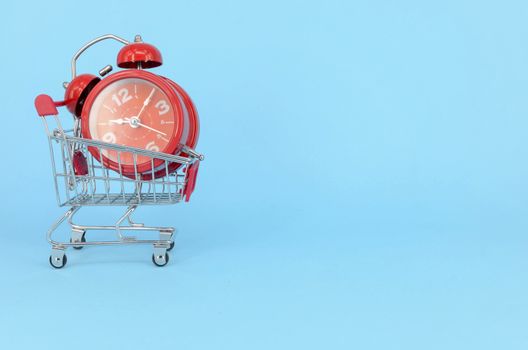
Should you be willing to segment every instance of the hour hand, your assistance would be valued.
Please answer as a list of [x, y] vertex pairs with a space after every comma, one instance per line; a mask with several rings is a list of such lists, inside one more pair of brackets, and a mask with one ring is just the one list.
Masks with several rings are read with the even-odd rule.
[[122, 119], [124, 118], [120, 118], [118, 119], [108, 120], [108, 121], [111, 125], [112, 123], [120, 125], [125, 124], [129, 124], [129, 121], [127, 120]]

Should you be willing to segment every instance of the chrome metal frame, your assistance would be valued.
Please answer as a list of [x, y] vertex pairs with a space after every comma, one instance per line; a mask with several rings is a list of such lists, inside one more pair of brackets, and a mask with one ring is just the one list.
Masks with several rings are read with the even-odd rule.
[[[48, 229], [47, 238], [52, 247], [50, 262], [53, 267], [60, 268], [66, 264], [65, 250], [70, 247], [78, 249], [88, 246], [107, 246], [125, 244], [152, 244], [154, 248], [153, 261], [158, 266], [166, 265], [169, 258], [167, 253], [174, 245], [173, 237], [175, 232], [173, 227], [148, 226], [132, 221], [131, 216], [140, 205], [176, 204], [183, 199], [187, 179], [188, 169], [193, 163], [203, 160], [203, 156], [190, 148], [182, 146], [182, 150], [189, 156], [184, 157], [76, 137], [73, 130], [64, 130], [58, 116], [53, 116], [57, 128], [50, 128], [47, 118], [42, 118], [48, 139], [55, 190], [58, 205], [71, 207]], [[82, 225], [73, 222], [73, 218], [82, 206], [127, 206], [126, 212], [113, 225]], [[113, 231], [116, 235], [116, 240], [86, 241], [86, 233], [93, 230], [102, 231]], [[73, 162], [75, 152], [81, 152], [87, 160], [88, 170], [86, 174], [76, 174]], [[53, 240], [53, 234], [66, 220], [71, 229], [70, 242]], [[117, 156], [118, 171], [112, 170], [104, 166], [102, 155], [113, 151]], [[159, 233], [159, 239], [141, 239], [123, 234], [127, 231], [143, 232], [150, 231]], [[132, 155], [134, 174], [123, 172], [121, 160], [124, 154]], [[140, 173], [138, 169], [138, 157], [143, 157], [151, 165], [149, 169]], [[95, 158], [88, 148], [96, 148], [101, 156], [100, 160]], [[180, 166], [171, 173], [168, 166], [172, 163], [176, 163]], [[123, 225], [126, 219], [128, 225]]]
[[82, 46], [74, 55], [71, 61], [72, 81], [76, 76], [76, 63], [78, 59], [82, 54], [85, 51], [90, 47], [99, 42], [104, 40], [111, 39], [119, 42], [125, 45], [129, 44], [130, 42], [122, 38], [112, 34], [108, 34], [101, 36], [94, 39]]

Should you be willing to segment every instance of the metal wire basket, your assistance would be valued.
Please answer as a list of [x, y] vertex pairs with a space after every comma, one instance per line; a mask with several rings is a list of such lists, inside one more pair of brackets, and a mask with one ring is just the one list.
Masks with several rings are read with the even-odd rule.
[[[60, 268], [66, 264], [65, 250], [69, 247], [80, 249], [88, 245], [150, 244], [154, 246], [153, 262], [159, 266], [165, 265], [169, 258], [168, 253], [174, 246], [173, 235], [176, 230], [172, 227], [158, 227], [135, 223], [129, 218], [139, 205], [164, 205], [178, 203], [184, 199], [188, 201], [193, 191], [198, 167], [203, 156], [192, 149], [183, 146], [180, 153], [186, 156], [168, 154], [93, 140], [85, 139], [75, 135], [75, 129], [65, 130], [61, 124], [56, 106], [61, 104], [54, 102], [48, 95], [40, 95], [36, 101], [37, 112], [42, 118], [48, 139], [54, 185], [58, 205], [71, 207], [63, 216], [56, 221], [48, 231], [47, 238], [52, 247], [50, 262], [53, 267]], [[116, 225], [106, 226], [80, 225], [73, 223], [73, 217], [82, 206], [127, 206], [126, 212], [117, 220]], [[85, 233], [89, 230], [107, 230], [116, 232], [117, 239], [106, 241], [86, 241]], [[70, 242], [52, 240], [53, 233], [66, 219], [71, 227]], [[124, 235], [123, 231], [159, 231], [159, 239], [149, 240]], [[113, 170], [106, 166], [102, 155], [111, 155], [117, 165]], [[133, 160], [132, 170], [124, 171], [125, 165], [120, 161], [125, 158]], [[151, 165], [146, 171], [143, 165], [140, 173], [138, 167], [138, 163]], [[54, 126], [48, 122], [48, 116], [53, 116]], [[99, 154], [101, 158], [97, 159], [92, 154]], [[95, 148], [98, 152], [89, 152]], [[123, 225], [126, 219], [129, 225]]]

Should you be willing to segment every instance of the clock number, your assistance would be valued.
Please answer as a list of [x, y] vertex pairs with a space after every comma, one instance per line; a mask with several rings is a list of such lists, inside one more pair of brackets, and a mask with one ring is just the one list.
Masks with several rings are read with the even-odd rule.
[[118, 105], [116, 106], [120, 106], [125, 103], [131, 100], [132, 98], [133, 97], [129, 95], [129, 93], [128, 89], [124, 88], [121, 88], [117, 93], [112, 95], [112, 100]]
[[169, 113], [170, 108], [166, 101], [164, 100], [159, 100], [155, 105], [155, 107], [159, 109], [159, 115], [162, 115], [167, 113], [168, 111]]
[[145, 148], [150, 151], [157, 152], [161, 151], [160, 150], [160, 148], [156, 145], [154, 141], [150, 141], [152, 142], [147, 143]]
[[108, 132], [104, 134], [102, 138], [103, 141], [109, 143], [115, 143], [116, 141], [116, 135], [112, 132]]

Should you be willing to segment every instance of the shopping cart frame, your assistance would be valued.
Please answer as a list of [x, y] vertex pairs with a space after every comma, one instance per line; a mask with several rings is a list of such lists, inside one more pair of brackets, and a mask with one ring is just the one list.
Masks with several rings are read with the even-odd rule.
[[[49, 263], [55, 268], [62, 268], [67, 264], [66, 248], [82, 249], [86, 246], [109, 246], [127, 244], [152, 244], [154, 249], [152, 260], [156, 266], [165, 266], [169, 260], [168, 252], [174, 248], [175, 227], [150, 226], [134, 222], [131, 216], [140, 205], [165, 205], [178, 203], [184, 199], [188, 200], [194, 188], [196, 172], [203, 156], [187, 146], [181, 146], [181, 152], [187, 156], [173, 155], [77, 137], [75, 129], [65, 130], [62, 126], [57, 110], [57, 106], [63, 106], [64, 102], [56, 102], [46, 95], [39, 95], [35, 101], [37, 112], [42, 118], [48, 141], [57, 202], [60, 207], [70, 207], [67, 211], [53, 223], [47, 232], [47, 239], [52, 247]], [[125, 206], [126, 210], [113, 225], [82, 225], [74, 222], [73, 218], [83, 206]], [[86, 241], [87, 231], [113, 231], [116, 235], [116, 240]], [[70, 242], [54, 240], [53, 234], [66, 221], [71, 229]], [[128, 231], [143, 232], [150, 231], [159, 233], [159, 239], [140, 239], [123, 233]], [[124, 173], [121, 160], [124, 154], [132, 154], [134, 173]], [[113, 155], [118, 165], [117, 171], [104, 166], [103, 154]], [[138, 160], [147, 158], [151, 164], [150, 171], [138, 173]], [[95, 159], [89, 148], [98, 148], [101, 159]], [[52, 128], [47, 120], [52, 116], [56, 127]], [[174, 163], [178, 164], [178, 169], [171, 171], [169, 165]]]

